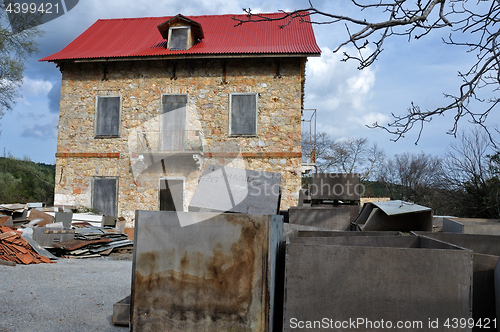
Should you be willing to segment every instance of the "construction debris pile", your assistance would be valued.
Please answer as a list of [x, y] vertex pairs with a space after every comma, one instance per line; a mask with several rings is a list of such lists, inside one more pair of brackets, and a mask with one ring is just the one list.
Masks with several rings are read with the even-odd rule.
[[[59, 257], [78, 258], [88, 258], [109, 255], [114, 251], [131, 252], [133, 248], [133, 242], [129, 240], [126, 234], [115, 227], [124, 228], [124, 220], [100, 215], [84, 214], [74, 214], [71, 210], [65, 209], [61, 212], [59, 208], [44, 208], [40, 205], [20, 204], [12, 204], [8, 205], [0, 205], [0, 225], [1, 229], [0, 240], [0, 262], [7, 261], [22, 264], [27, 264], [43, 262], [51, 262]], [[11, 247], [16, 244], [16, 248]]]
[[103, 256], [107, 256], [114, 250], [132, 250], [133, 242], [128, 239], [127, 235], [114, 228], [108, 227], [100, 227], [94, 226], [89, 223], [78, 223], [73, 225], [75, 228], [72, 239], [65, 241], [52, 244], [52, 252], [59, 256], [67, 257], [86, 258]]
[[51, 259], [45, 256], [40, 255], [31, 247], [30, 243], [21, 236], [22, 232], [13, 230], [12, 228], [0, 225], [0, 265], [8, 265], [15, 266], [16, 263], [25, 264], [52, 263]]

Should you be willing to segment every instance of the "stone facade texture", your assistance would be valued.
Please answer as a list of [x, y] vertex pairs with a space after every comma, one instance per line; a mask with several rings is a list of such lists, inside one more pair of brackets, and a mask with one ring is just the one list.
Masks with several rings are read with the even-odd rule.
[[[126, 218], [130, 227], [133, 221], [136, 209], [159, 210], [159, 179], [165, 177], [185, 179], [184, 211], [186, 211], [199, 179], [207, 163], [282, 173], [282, 191], [281, 210], [296, 205], [301, 182], [301, 116], [305, 58], [277, 58], [183, 59], [98, 62], [63, 62], [59, 64], [63, 73], [62, 80], [56, 168], [55, 204], [92, 207], [92, 177], [118, 177], [118, 215]], [[144, 167], [144, 140], [154, 148], [161, 118], [163, 94], [188, 94], [188, 113], [186, 127], [190, 142], [202, 144], [204, 157], [197, 164], [193, 159], [193, 154], [169, 156], [151, 153]], [[230, 108], [228, 99], [231, 93], [258, 93], [257, 126], [257, 135], [248, 137], [229, 137]], [[98, 96], [121, 96], [120, 136], [112, 138], [95, 138], [96, 101]]]

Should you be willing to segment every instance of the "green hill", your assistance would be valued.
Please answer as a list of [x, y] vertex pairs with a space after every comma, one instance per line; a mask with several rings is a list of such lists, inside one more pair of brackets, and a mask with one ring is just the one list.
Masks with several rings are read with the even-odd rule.
[[11, 157], [0, 157], [0, 204], [37, 202], [44, 202], [49, 206], [53, 205], [54, 199], [55, 171], [55, 165], [31, 162], [27, 157], [23, 160]]

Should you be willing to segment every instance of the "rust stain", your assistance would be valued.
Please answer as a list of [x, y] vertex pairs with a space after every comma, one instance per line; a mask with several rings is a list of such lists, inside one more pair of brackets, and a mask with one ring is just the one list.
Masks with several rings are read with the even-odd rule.
[[[215, 246], [211, 253], [198, 253], [194, 254], [169, 252], [151, 252], [139, 254], [137, 261], [143, 266], [148, 266], [148, 271], [153, 271], [160, 261], [175, 259], [179, 261], [179, 271], [167, 270], [144, 275], [135, 271], [133, 319], [132, 323], [135, 331], [161, 330], [176, 331], [246, 331], [267, 331], [267, 327], [255, 327], [257, 313], [251, 311], [255, 291], [254, 286], [264, 286], [260, 269], [261, 257], [256, 257], [256, 250], [261, 250], [259, 229], [252, 223], [245, 223], [239, 239], [232, 244], [230, 254], [223, 251], [220, 246]], [[201, 272], [193, 276], [194, 271]], [[258, 324], [266, 324], [260, 320]]]

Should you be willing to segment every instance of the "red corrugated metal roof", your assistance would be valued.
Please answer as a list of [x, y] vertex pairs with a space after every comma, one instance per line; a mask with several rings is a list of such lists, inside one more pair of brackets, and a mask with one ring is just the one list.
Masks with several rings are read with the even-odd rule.
[[[284, 21], [270, 21], [255, 23], [248, 23], [235, 27], [237, 23], [232, 17], [246, 19], [247, 15], [212, 15], [208, 16], [186, 16], [202, 25], [205, 38], [187, 50], [172, 51], [166, 48], [166, 42], [156, 27], [173, 17], [160, 17], [120, 19], [100, 19], [61, 51], [40, 60], [45, 61], [126, 57], [176, 55], [213, 55], [236, 54], [301, 54], [320, 55], [320, 50], [316, 42], [311, 24], [302, 23], [298, 20], [294, 20], [284, 28], [278, 28]], [[279, 17], [282, 13], [264, 14], [269, 17]]]

